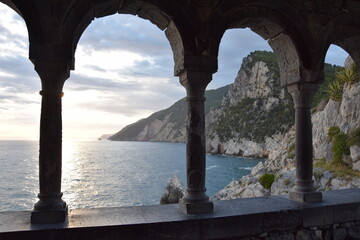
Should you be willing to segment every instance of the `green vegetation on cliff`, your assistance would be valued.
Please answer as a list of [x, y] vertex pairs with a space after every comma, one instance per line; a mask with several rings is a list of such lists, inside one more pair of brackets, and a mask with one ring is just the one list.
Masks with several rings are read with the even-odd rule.
[[278, 104], [268, 112], [263, 110], [261, 107], [261, 103], [264, 99], [258, 99], [246, 98], [239, 103], [233, 106], [231, 106], [226, 114], [220, 118], [214, 126], [214, 129], [222, 142], [225, 142], [231, 139], [238, 140], [241, 138], [246, 138], [258, 142], [263, 142], [266, 136], [271, 136], [278, 132], [285, 132], [294, 124], [294, 110], [292, 104]]
[[[263, 77], [268, 78], [262, 90], [268, 89], [270, 91], [260, 97], [246, 97], [238, 103], [234, 104], [227, 103], [223, 109], [223, 113], [216, 122], [212, 124], [210, 137], [217, 135], [222, 143], [232, 139], [238, 142], [242, 137], [257, 142], [264, 142], [266, 136], [271, 136], [276, 133], [285, 133], [294, 123], [294, 110], [291, 97], [286, 91], [282, 93], [282, 88], [280, 85], [280, 74], [276, 58], [274, 53], [266, 51], [256, 51], [249, 54], [243, 61], [241, 69], [245, 71], [249, 79], [238, 79], [241, 81], [250, 81], [246, 84], [251, 85], [255, 80], [251, 78], [252, 76], [256, 78], [261, 77], [259, 74], [264, 74]], [[253, 68], [258, 61], [264, 62], [269, 71], [260, 73]], [[269, 98], [273, 98], [274, 102], [269, 102]]]
[[[219, 109], [218, 115], [212, 116], [212, 120], [207, 127], [207, 135], [210, 139], [217, 135], [222, 143], [231, 140], [237, 141], [242, 138], [245, 138], [259, 143], [276, 133], [285, 133], [294, 123], [294, 112], [292, 99], [285, 89], [280, 86], [280, 74], [277, 61], [274, 53], [266, 51], [256, 51], [249, 54], [243, 61], [240, 71], [243, 70], [247, 76], [254, 76], [253, 80], [239, 79], [235, 81], [242, 81], [245, 87], [249, 87], [250, 96], [243, 96], [244, 92], [240, 93], [243, 85], [237, 89], [238, 92], [233, 92], [231, 97], [235, 99], [243, 99], [239, 101], [237, 100], [231, 102], [227, 94], [230, 90], [230, 85], [214, 90], [210, 90], [206, 91], [205, 114], [212, 113], [210, 109]], [[169, 131], [169, 125], [172, 132], [170, 137], [164, 140], [157, 138], [156, 141], [168, 141], [174, 138], [178, 141], [185, 141], [184, 131], [186, 124], [187, 109], [185, 97], [168, 108], [155, 113], [147, 118], [127, 126], [110, 138], [110, 140], [126, 141], [127, 140], [137, 140], [154, 141], [151, 137], [138, 138], [144, 131], [147, 128], [157, 121], [163, 121], [161, 127], [156, 129], [157, 132], [162, 130]], [[324, 69], [325, 73], [325, 82], [314, 97], [313, 106], [315, 106], [324, 99], [329, 99], [328, 85], [335, 81], [337, 72], [343, 68], [325, 63]], [[261, 71], [261, 77], [269, 80], [255, 86], [252, 81], [257, 81], [257, 78]], [[254, 66], [260, 61], [266, 64], [266, 68], [262, 67], [254, 70]], [[268, 94], [262, 94], [255, 96], [257, 90], [265, 92], [269, 90]]]
[[[247, 72], [248, 76], [249, 75], [251, 74], [250, 70], [254, 67], [255, 63], [260, 61], [265, 62], [268, 68], [270, 73], [273, 74], [273, 78], [275, 79], [279, 79], [280, 78], [280, 74], [278, 64], [276, 57], [274, 53], [269, 51], [254, 51], [249, 54], [246, 58], [244, 58], [243, 64], [247, 65], [245, 66], [247, 67], [242, 66]], [[280, 81], [278, 81], [278, 82], [280, 86]]]
[[324, 83], [320, 85], [318, 90], [314, 97], [313, 98], [312, 107], [316, 107], [324, 98], [326, 100], [330, 98], [330, 94], [328, 90], [330, 85], [334, 84], [336, 77], [337, 72], [338, 72], [344, 68], [339, 66], [329, 64], [325, 64], [324, 66], [324, 70], [325, 78]]
[[[252, 74], [258, 79], [259, 73], [254, 67], [256, 63], [260, 61], [265, 63], [269, 72], [262, 72], [263, 77], [269, 77], [263, 88], [270, 89], [269, 93], [260, 97], [246, 97], [241, 101], [231, 105], [229, 100], [223, 107], [223, 114], [211, 126], [209, 137], [218, 136], [221, 142], [225, 142], [230, 140], [239, 141], [242, 137], [257, 142], [264, 142], [266, 137], [269, 137], [277, 133], [285, 133], [294, 123], [294, 111], [292, 97], [287, 91], [280, 86], [280, 74], [278, 64], [274, 53], [266, 51], [256, 51], [249, 54], [243, 61], [241, 69], [244, 70], [250, 81], [257, 81], [251, 78]], [[325, 64], [324, 68], [325, 74], [325, 83], [320, 88], [313, 100], [313, 106], [316, 106], [321, 100], [329, 98], [329, 94], [326, 90], [329, 84], [335, 81], [337, 72], [343, 68], [333, 65]], [[269, 106], [269, 98], [278, 99]], [[239, 80], [244, 82], [244, 79]], [[252, 85], [252, 82], [247, 83]]]

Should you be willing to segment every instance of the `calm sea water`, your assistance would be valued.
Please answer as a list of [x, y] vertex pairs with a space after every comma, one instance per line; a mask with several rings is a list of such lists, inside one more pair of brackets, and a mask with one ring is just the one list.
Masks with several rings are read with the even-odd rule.
[[[80, 142], [63, 142], [63, 174], [62, 183], [63, 199], [68, 203], [70, 208], [109, 207], [158, 204], [168, 179], [175, 175], [179, 176], [185, 186], [185, 144], [175, 143], [127, 142], [114, 142], [106, 141]], [[37, 199], [38, 189], [38, 141], [0, 141], [0, 211], [25, 210], [31, 210]], [[225, 186], [233, 179], [238, 179], [242, 176], [250, 173], [251, 169], [261, 160], [249, 159], [218, 155], [207, 155], [207, 193], [210, 197]]]

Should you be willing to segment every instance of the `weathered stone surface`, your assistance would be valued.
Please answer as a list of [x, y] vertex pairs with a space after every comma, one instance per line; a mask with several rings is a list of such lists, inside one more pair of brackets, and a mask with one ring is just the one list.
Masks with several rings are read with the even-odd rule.
[[295, 168], [292, 168], [288, 169], [284, 169], [276, 175], [279, 177], [274, 182], [271, 187], [271, 194], [273, 195], [277, 195], [286, 194], [294, 187], [295, 183]]
[[360, 147], [356, 145], [354, 145], [350, 147], [350, 152], [351, 160], [354, 162], [360, 161]]
[[347, 232], [345, 228], [335, 228], [337, 229], [333, 229], [333, 239], [336, 240], [342, 240], [346, 239]]
[[332, 159], [331, 146], [331, 140], [327, 134], [329, 127], [336, 126], [339, 121], [339, 111], [340, 103], [330, 99], [324, 110], [320, 112], [317, 112], [312, 115], [313, 133], [314, 158], [319, 159], [324, 158], [328, 160]]
[[285, 233], [287, 232], [283, 233], [270, 233], [268, 237], [267, 236], [266, 240], [293, 240], [295, 239], [293, 234], [289, 233]]
[[65, 222], [67, 215], [67, 205], [62, 199], [61, 187], [62, 163], [62, 99], [63, 93], [62, 91], [64, 83], [69, 76], [70, 70], [67, 62], [62, 62], [38, 61], [34, 67], [41, 79], [43, 89], [39, 92], [42, 96], [41, 110], [40, 131], [39, 166], [39, 185], [40, 192], [38, 195], [39, 201], [35, 204], [31, 219], [32, 223], [44, 223]]
[[[230, 155], [237, 155], [245, 157], [266, 158], [269, 156], [269, 150], [278, 149], [280, 143], [283, 137], [283, 133], [291, 127], [292, 123], [284, 122], [282, 126], [278, 128], [277, 132], [271, 134], [271, 136], [264, 136], [264, 139], [260, 141], [250, 137], [245, 137], [243, 132], [232, 129], [230, 135], [233, 136], [229, 139], [221, 140], [212, 124], [217, 123], [221, 118], [227, 114], [231, 108], [236, 106], [246, 100], [252, 102], [255, 110], [262, 116], [256, 116], [258, 119], [263, 118], [267, 118], [262, 112], [267, 113], [282, 105], [283, 109], [292, 104], [287, 97], [285, 89], [281, 88], [278, 82], [278, 76], [275, 72], [274, 67], [270, 64], [260, 60], [252, 62], [256, 55], [251, 54], [244, 59], [241, 67], [234, 82], [231, 86], [227, 94], [223, 99], [221, 111], [218, 109], [212, 111], [207, 115], [208, 128], [207, 151], [215, 154], [220, 152], [218, 146], [222, 145], [223, 153]], [[245, 120], [238, 123], [245, 124], [251, 120]], [[288, 108], [292, 111], [292, 107]], [[234, 116], [230, 114], [232, 118]], [[290, 117], [288, 120], [291, 121]]]
[[181, 198], [185, 195], [185, 190], [178, 176], [173, 176], [168, 182], [164, 192], [159, 203], [164, 204], [178, 203]]
[[260, 197], [269, 195], [269, 191], [267, 190], [259, 183], [257, 178], [252, 176], [252, 175], [242, 177], [239, 181], [233, 181], [222, 190], [215, 194], [212, 198], [212, 200], [227, 200], [239, 198]]
[[355, 170], [360, 171], [360, 161], [358, 161], [352, 164], [352, 169]]
[[333, 178], [333, 174], [329, 171], [324, 171], [321, 177], [321, 169], [317, 169], [320, 175], [320, 182], [319, 180], [320, 186], [318, 187], [322, 190], [326, 190], [329, 186], [330, 184], [331, 186], [331, 179]]
[[352, 56], [348, 56], [345, 60], [344, 65], [345, 68], [350, 69], [352, 65], [354, 62], [354, 60], [350, 57]]
[[255, 167], [253, 167], [251, 171], [251, 175], [253, 175], [253, 176], [258, 178], [263, 174], [264, 174], [266, 170], [263, 164], [263, 162], [259, 162]]
[[349, 238], [350, 237], [354, 239], [360, 239], [360, 226], [353, 226], [355, 227], [350, 227], [348, 231]]
[[315, 234], [315, 232], [307, 229], [303, 229], [305, 230], [301, 230], [296, 233], [296, 240], [321, 240], [321, 238], [317, 237]]

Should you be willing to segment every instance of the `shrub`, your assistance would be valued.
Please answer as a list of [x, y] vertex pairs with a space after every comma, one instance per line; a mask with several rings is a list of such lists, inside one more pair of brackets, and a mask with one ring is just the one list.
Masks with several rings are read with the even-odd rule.
[[344, 68], [335, 65], [325, 64], [324, 67], [325, 79], [324, 83], [320, 85], [319, 89], [313, 98], [312, 107], [316, 107], [322, 100], [327, 100], [331, 97], [330, 96], [328, 89], [329, 88], [328, 85], [332, 82], [336, 81], [336, 73], [340, 70]]
[[348, 69], [343, 69], [337, 72], [336, 76], [338, 81], [341, 83], [347, 83], [352, 84], [358, 81], [359, 81], [359, 75], [357, 71], [357, 68], [355, 64], [354, 64]]
[[287, 158], [289, 158], [293, 159], [296, 155], [296, 148], [295, 143], [293, 143], [288, 147], [287, 152]]
[[339, 133], [333, 137], [333, 144], [332, 151], [334, 155], [334, 158], [333, 163], [336, 165], [341, 165], [342, 163], [342, 156], [344, 155], [348, 155], [350, 154], [350, 150], [348, 144], [348, 138], [347, 134], [341, 133]]
[[329, 93], [330, 97], [332, 100], [340, 102], [342, 98], [343, 90], [344, 83], [337, 79], [336, 81], [329, 83], [327, 92]]
[[360, 128], [356, 128], [356, 129], [352, 131], [349, 135], [348, 144], [349, 146], [356, 145], [360, 146]]
[[271, 186], [275, 180], [275, 176], [274, 174], [266, 173], [262, 175], [259, 179], [260, 184], [266, 189], [270, 189], [271, 187]]
[[332, 138], [336, 135], [340, 133], [340, 129], [338, 127], [332, 126], [334, 127], [330, 127], [328, 131], [328, 135], [331, 139]]
[[350, 150], [351, 142], [351, 141], [356, 142], [360, 142], [360, 129], [356, 129], [350, 136], [347, 134], [341, 132], [339, 128], [334, 126], [335, 127], [330, 127], [328, 131], [328, 135], [332, 140], [332, 151], [334, 158], [332, 163], [337, 166], [343, 165], [342, 156], [345, 155], [350, 155]]
[[289, 178], [285, 178], [283, 181], [284, 185], [287, 186], [289, 185], [291, 181], [290, 180]]
[[348, 69], [340, 69], [336, 74], [336, 80], [330, 83], [329, 83], [327, 92], [329, 93], [330, 97], [332, 100], [340, 102], [342, 98], [343, 88], [345, 83], [353, 84], [354, 83], [359, 81], [360, 80], [360, 76], [358, 72], [356, 64], [354, 64]]

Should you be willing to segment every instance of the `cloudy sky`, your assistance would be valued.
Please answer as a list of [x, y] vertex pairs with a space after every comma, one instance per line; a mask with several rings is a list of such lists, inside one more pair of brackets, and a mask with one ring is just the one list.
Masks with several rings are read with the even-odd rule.
[[[113, 16], [97, 19], [89, 26], [81, 38], [76, 53], [76, 62], [75, 69], [65, 84], [63, 102], [63, 134], [65, 139], [93, 140], [105, 133], [115, 133], [125, 126], [149, 115], [153, 112], [166, 108], [185, 95], [185, 90], [178, 82], [177, 78], [173, 76], [173, 60], [170, 46], [163, 32], [149, 22], [130, 15], [113, 15]], [[40, 107], [41, 97], [38, 92], [41, 88], [40, 80], [28, 58], [28, 41], [26, 28], [22, 19], [4, 5], [0, 4], [0, 136], [0, 140], [37, 140], [39, 136]], [[267, 42], [247, 29], [226, 31], [221, 44], [219, 60], [219, 71], [214, 75], [213, 80], [209, 85], [207, 89], [214, 89], [233, 82], [242, 60], [250, 52], [256, 50], [271, 50]], [[347, 54], [341, 49], [333, 45], [328, 52], [326, 61], [332, 64], [342, 65]]]

